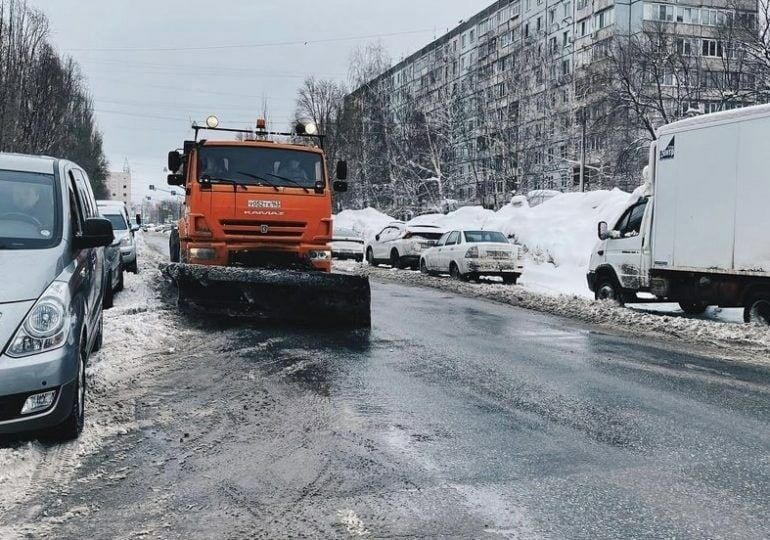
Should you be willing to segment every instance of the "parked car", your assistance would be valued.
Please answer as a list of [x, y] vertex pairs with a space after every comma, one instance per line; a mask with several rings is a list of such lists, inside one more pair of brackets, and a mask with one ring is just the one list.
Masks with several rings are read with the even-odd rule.
[[105, 282], [105, 248], [115, 240], [110, 222], [100, 216], [87, 174], [74, 163], [50, 158], [5, 154], [0, 154], [0, 276], [0, 352], [0, 435], [41, 430], [56, 441], [77, 438], [83, 428], [86, 385], [85, 369], [90, 354], [102, 345], [102, 299]]
[[115, 236], [120, 245], [122, 259], [125, 270], [134, 273], [138, 273], [138, 266], [135, 233], [141, 228], [137, 225], [132, 225], [129, 216], [125, 203], [118, 201], [98, 201], [97, 204], [102, 215], [109, 220], [112, 224]]
[[359, 262], [363, 261], [364, 255], [364, 243], [363, 236], [352, 229], [334, 227], [331, 245], [332, 256], [339, 259], [354, 259]]
[[454, 230], [443, 235], [436, 246], [423, 252], [420, 262], [420, 270], [426, 274], [448, 273], [454, 278], [463, 280], [476, 279], [482, 276], [501, 277], [506, 284], [516, 284], [524, 269], [519, 246], [511, 244], [503, 233], [495, 231], [465, 230]]
[[443, 232], [439, 227], [428, 225], [408, 225], [403, 222], [392, 222], [375, 236], [374, 240], [367, 246], [366, 251], [367, 262], [372, 265], [384, 263], [390, 264], [394, 267], [401, 268], [411, 267], [416, 270], [419, 266], [420, 256], [424, 250], [434, 246], [442, 236]]

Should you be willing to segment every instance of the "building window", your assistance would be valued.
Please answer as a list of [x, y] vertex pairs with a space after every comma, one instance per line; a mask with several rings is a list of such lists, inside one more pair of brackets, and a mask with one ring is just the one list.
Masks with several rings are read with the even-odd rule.
[[470, 30], [469, 40], [472, 45], [475, 41], [475, 30], [471, 29], [473, 30]]
[[540, 16], [538, 16], [536, 20], [536, 26], [537, 32], [540, 32], [542, 28], [542, 17]]
[[524, 37], [529, 37], [529, 23], [525, 23], [524, 28]]
[[597, 23], [597, 29], [602, 29], [608, 27], [614, 23], [614, 9], [613, 7], [598, 12], [595, 16]]
[[570, 36], [570, 31], [568, 30], [563, 32], [563, 40], [562, 38], [563, 47], [567, 47], [570, 43], [571, 39]]
[[688, 39], [679, 38], [676, 43], [677, 53], [683, 56], [690, 56], [692, 53], [692, 42]]
[[556, 17], [556, 8], [553, 8], [549, 10], [548, 15], [548, 24], [550, 25], [554, 24]]
[[563, 60], [562, 61], [562, 75], [565, 76], [570, 74], [571, 70], [570, 61], [567, 59]]
[[690, 24], [699, 24], [699, 11], [697, 8], [685, 7], [678, 6], [676, 9], [676, 18], [677, 22], [681, 23]]
[[578, 24], [578, 30], [580, 37], [583, 37], [590, 33], [591, 30], [590, 25], [590, 18], [582, 19]]
[[657, 21], [670, 22], [674, 21], [674, 5], [650, 4], [645, 4], [644, 9], [644, 18], [648, 20], [653, 20]]
[[511, 14], [512, 18], [515, 17], [519, 16], [521, 7], [520, 2], [517, 2], [512, 5], [511, 10]]
[[568, 17], [572, 15], [572, 5], [571, 1], [568, 1], [563, 4], [563, 8], [564, 18]]
[[704, 39], [702, 41], [702, 55], [706, 57], [721, 57], [723, 54], [722, 44], [720, 40]]

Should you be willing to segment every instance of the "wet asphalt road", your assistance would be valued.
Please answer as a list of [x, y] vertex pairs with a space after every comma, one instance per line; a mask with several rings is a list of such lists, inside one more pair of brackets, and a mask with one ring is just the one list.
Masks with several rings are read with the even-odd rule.
[[242, 326], [183, 318], [169, 307], [165, 315], [179, 334], [171, 353], [147, 360], [147, 372], [114, 397], [129, 406], [138, 428], [113, 440], [85, 462], [66, 486], [41, 491], [39, 503], [48, 514], [68, 516], [48, 532], [57, 537], [276, 538], [303, 537], [446, 538], [762, 538], [770, 534], [770, 373], [680, 353], [671, 347], [598, 332], [563, 319], [433, 290], [374, 283], [372, 333], [328, 333]]

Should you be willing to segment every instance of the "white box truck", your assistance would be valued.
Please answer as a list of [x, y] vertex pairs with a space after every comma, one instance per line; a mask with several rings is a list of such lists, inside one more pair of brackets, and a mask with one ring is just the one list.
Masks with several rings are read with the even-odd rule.
[[622, 303], [639, 301], [638, 292], [651, 293], [653, 301], [678, 302], [687, 313], [701, 313], [710, 305], [743, 308], [746, 322], [770, 323], [770, 104], [690, 118], [662, 127], [651, 149], [645, 189], [616, 222], [598, 224], [600, 241], [592, 254], [588, 276], [589, 286], [598, 299], [613, 299]]

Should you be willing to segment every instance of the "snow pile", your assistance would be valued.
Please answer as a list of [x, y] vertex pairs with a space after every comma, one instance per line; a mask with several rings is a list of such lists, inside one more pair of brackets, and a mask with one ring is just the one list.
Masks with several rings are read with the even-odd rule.
[[433, 225], [448, 230], [465, 228], [472, 229], [476, 228], [481, 229], [495, 216], [494, 212], [478, 206], [462, 207], [455, 211], [445, 214], [428, 214], [417, 217], [410, 221], [408, 225]]
[[359, 233], [366, 239], [371, 238], [395, 219], [389, 216], [372, 208], [367, 208], [362, 210], [345, 210], [334, 216], [334, 227], [351, 229]]

